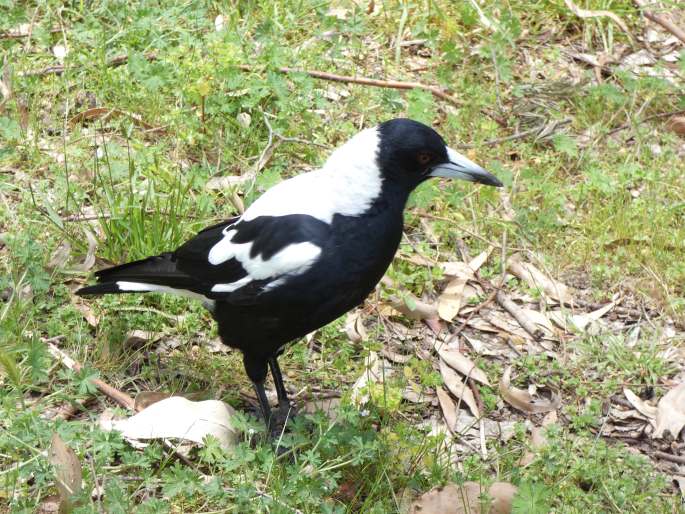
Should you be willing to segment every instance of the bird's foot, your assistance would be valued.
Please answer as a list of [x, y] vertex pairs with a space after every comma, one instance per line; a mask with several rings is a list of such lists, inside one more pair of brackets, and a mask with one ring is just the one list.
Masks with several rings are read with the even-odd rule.
[[275, 440], [279, 439], [284, 431], [288, 420], [292, 419], [296, 414], [296, 409], [289, 403], [281, 403], [278, 408], [272, 410], [269, 422], [269, 430], [271, 438]]

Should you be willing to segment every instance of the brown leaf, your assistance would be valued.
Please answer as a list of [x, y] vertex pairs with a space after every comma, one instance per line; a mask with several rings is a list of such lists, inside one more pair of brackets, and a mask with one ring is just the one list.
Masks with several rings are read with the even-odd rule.
[[90, 326], [97, 327], [99, 323], [99, 318], [94, 313], [90, 305], [83, 302], [80, 297], [72, 296], [71, 298], [73, 306], [82, 314]]
[[461, 378], [450, 366], [446, 364], [444, 360], [440, 357], [439, 364], [440, 372], [446, 387], [456, 397], [464, 402], [469, 408], [476, 418], [480, 417], [480, 413], [473, 393], [466, 383]]
[[579, 17], [584, 19], [591, 18], [607, 17], [619, 26], [628, 36], [630, 39], [631, 34], [623, 20], [614, 13], [606, 10], [589, 10], [581, 8], [576, 5], [570, 0], [565, 0], [566, 5], [572, 13]]
[[438, 315], [444, 320], [450, 322], [458, 315], [463, 303], [464, 291], [468, 278], [462, 277], [457, 277], [448, 283], [443, 292], [438, 299]]
[[681, 136], [685, 136], [685, 116], [673, 116], [667, 123], [667, 128], [677, 134]]
[[505, 371], [500, 381], [499, 388], [500, 393], [504, 400], [514, 407], [522, 411], [532, 413], [539, 413], [551, 411], [559, 407], [560, 403], [560, 396], [556, 393], [552, 393], [551, 400], [534, 398], [528, 391], [523, 390], [511, 385], [511, 376], [512, 368], [510, 365]]
[[657, 438], [663, 437], [666, 431], [670, 432], [673, 438], [677, 439], [681, 431], [685, 425], [685, 381], [669, 391], [659, 402], [657, 407], [656, 422], [656, 427], [652, 437]]
[[443, 487], [437, 487], [424, 494], [415, 501], [411, 506], [409, 512], [411, 514], [473, 514], [481, 512], [481, 485], [475, 482], [465, 482], [463, 485], [449, 484]]
[[349, 340], [353, 343], [360, 343], [368, 338], [368, 334], [364, 326], [362, 316], [361, 318], [362, 310], [358, 309], [347, 314], [344, 330]]
[[73, 126], [80, 123], [97, 120], [104, 122], [117, 117], [125, 117], [132, 121], [134, 125], [147, 130], [163, 131], [162, 127], [156, 127], [144, 121], [140, 115], [116, 109], [101, 107], [93, 107], [77, 114], [69, 120], [69, 124]]
[[64, 241], [60, 246], [58, 246], [52, 254], [49, 261], [47, 265], [48, 269], [55, 270], [62, 269], [65, 265], [69, 259], [71, 252], [71, 246], [68, 241]]
[[60, 509], [60, 499], [59, 495], [49, 495], [41, 500], [41, 503], [37, 506], [36, 514], [49, 514], [58, 513]]
[[570, 289], [564, 284], [546, 275], [532, 264], [521, 262], [519, 255], [514, 255], [507, 260], [507, 267], [511, 273], [528, 284], [531, 288], [538, 289], [546, 293], [549, 297], [566, 304], [571, 303], [572, 297]]
[[486, 375], [481, 369], [476, 367], [475, 363], [469, 358], [455, 348], [447, 347], [441, 343], [436, 343], [436, 349], [440, 357], [451, 367], [466, 377], [471, 378], [485, 385], [490, 386], [490, 384]]
[[142, 391], [136, 395], [134, 402], [134, 410], [139, 411], [143, 410], [149, 406], [162, 400], [170, 397], [173, 395], [169, 393], [155, 391]]
[[409, 514], [484, 514], [488, 513], [495, 514], [509, 514], [512, 509], [512, 502], [517, 490], [515, 486], [505, 482], [495, 482], [485, 491], [478, 482], [466, 482], [461, 485], [452, 483], [442, 487], [437, 487], [419, 497], [410, 507]]
[[657, 407], [648, 403], [640, 398], [628, 388], [624, 388], [623, 392], [629, 402], [638, 412], [654, 422], [657, 416], [658, 411]]
[[78, 265], [74, 266], [74, 270], [83, 272], [88, 271], [92, 268], [95, 263], [95, 254], [97, 247], [98, 242], [94, 235], [88, 230], [84, 230], [88, 245], [87, 254], [82, 263]]
[[453, 432], [455, 428], [458, 416], [457, 408], [455, 403], [447, 392], [441, 387], [437, 387], [436, 391], [440, 406], [448, 428]]
[[74, 451], [66, 445], [57, 432], [53, 433], [48, 459], [55, 469], [55, 479], [61, 502], [60, 512], [70, 512], [73, 506], [72, 501], [72, 497], [79, 494], [82, 488], [82, 470], [81, 465]]

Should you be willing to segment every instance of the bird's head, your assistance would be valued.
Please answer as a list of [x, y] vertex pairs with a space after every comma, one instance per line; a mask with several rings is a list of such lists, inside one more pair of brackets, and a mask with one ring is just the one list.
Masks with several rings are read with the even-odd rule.
[[385, 178], [398, 182], [411, 190], [427, 179], [434, 177], [455, 178], [497, 187], [502, 187], [502, 182], [489, 172], [448, 146], [440, 135], [433, 129], [421, 123], [409, 119], [399, 118], [387, 121], [379, 125], [377, 129], [379, 138], [377, 158], [379, 167]]

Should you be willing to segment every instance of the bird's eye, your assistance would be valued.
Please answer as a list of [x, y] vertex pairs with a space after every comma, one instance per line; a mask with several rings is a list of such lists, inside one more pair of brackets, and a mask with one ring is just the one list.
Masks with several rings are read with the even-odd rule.
[[418, 155], [418, 162], [422, 165], [426, 165], [430, 163], [433, 159], [433, 156], [428, 152], [419, 152]]

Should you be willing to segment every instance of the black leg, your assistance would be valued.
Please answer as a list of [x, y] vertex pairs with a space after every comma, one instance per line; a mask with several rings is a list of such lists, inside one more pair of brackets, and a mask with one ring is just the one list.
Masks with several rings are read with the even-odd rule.
[[274, 382], [277, 394], [279, 404], [279, 408], [290, 407], [290, 404], [284, 384], [281, 371], [275, 356], [270, 358], [268, 362], [270, 367]]
[[268, 429], [271, 429], [272, 414], [270, 406], [268, 401], [266, 395], [264, 387], [264, 382], [263, 381], [259, 382], [253, 382], [253, 386], [256, 393], [262, 415], [265, 423]]

